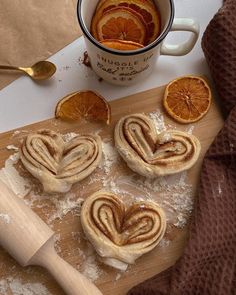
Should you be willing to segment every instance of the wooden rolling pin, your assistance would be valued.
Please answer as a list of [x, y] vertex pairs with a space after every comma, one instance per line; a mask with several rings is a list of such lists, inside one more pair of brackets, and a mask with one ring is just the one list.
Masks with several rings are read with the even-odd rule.
[[39, 265], [44, 267], [51, 273], [67, 294], [72, 295], [102, 295], [98, 288], [69, 264], [58, 256], [54, 248], [54, 232], [29, 208], [25, 205], [24, 201], [17, 196], [0, 180], [0, 243], [22, 266], [35, 265]]

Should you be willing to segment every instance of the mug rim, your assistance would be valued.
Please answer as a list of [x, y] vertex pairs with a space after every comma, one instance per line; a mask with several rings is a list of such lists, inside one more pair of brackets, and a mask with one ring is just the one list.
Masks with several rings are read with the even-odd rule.
[[144, 53], [152, 49], [162, 42], [163, 40], [169, 32], [173, 23], [174, 17], [174, 5], [173, 0], [169, 0], [171, 12], [170, 11], [170, 16], [168, 24], [166, 28], [159, 36], [159, 37], [150, 44], [141, 49], [130, 51], [124, 51], [112, 49], [104, 46], [95, 39], [90, 32], [86, 26], [83, 20], [81, 12], [81, 7], [83, 0], [78, 0], [77, 5], [77, 16], [81, 29], [83, 33], [89, 40], [91, 42], [97, 47], [102, 50], [108, 52], [108, 53], [123, 56], [131, 56]]

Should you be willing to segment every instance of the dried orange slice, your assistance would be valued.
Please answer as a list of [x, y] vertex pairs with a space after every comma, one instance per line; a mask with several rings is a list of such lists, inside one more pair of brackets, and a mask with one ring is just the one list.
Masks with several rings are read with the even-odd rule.
[[91, 31], [94, 37], [96, 38], [97, 23], [104, 13], [115, 7], [124, 7], [129, 8], [136, 12], [139, 16], [145, 23], [147, 27], [147, 34], [145, 44], [148, 44], [154, 41], [160, 33], [161, 24], [159, 11], [156, 6], [152, 0], [101, 0], [98, 5], [91, 24]]
[[58, 103], [55, 110], [55, 117], [64, 120], [80, 121], [83, 118], [93, 121], [102, 121], [106, 123], [106, 124], [110, 124], [111, 116], [111, 111], [109, 103], [100, 95], [92, 91], [83, 91], [79, 92], [75, 92], [61, 99]]
[[[139, 2], [139, 1], [143, 3], [145, 6], [146, 4], [150, 5], [154, 7], [156, 7], [156, 6], [153, 0], [133, 0], [133, 2]], [[102, 6], [103, 5], [106, 3], [109, 3], [113, 0], [102, 0], [98, 1], [98, 3], [96, 8], [97, 12]], [[122, 3], [127, 3], [127, 0], [118, 0]]]
[[107, 39], [115, 39], [132, 41], [137, 43], [144, 44], [146, 37], [146, 26], [144, 22], [139, 18], [135, 12], [128, 8], [122, 8], [113, 8], [106, 12], [100, 19], [97, 24], [97, 39], [100, 41]]
[[144, 47], [143, 45], [135, 42], [122, 40], [112, 39], [108, 39], [110, 40], [104, 40], [100, 42], [103, 45], [109, 48], [115, 49], [118, 50], [126, 50], [124, 51], [132, 50], [136, 50]]
[[[156, 6], [154, 2], [152, 1], [154, 0], [132, 0], [133, 4], [134, 3], [140, 2], [145, 5], [147, 4], [150, 5], [155, 8]], [[112, 0], [101, 0], [99, 1], [98, 2], [98, 6], [97, 4], [96, 11], [97, 11], [106, 3], [110, 4]], [[122, 3], [126, 4], [129, 2], [126, 0], [115, 0], [116, 2], [119, 1], [122, 5]]]
[[185, 76], [174, 80], [167, 85], [165, 92], [164, 99], [163, 103], [165, 108], [169, 115], [177, 121], [183, 123], [188, 123], [195, 122], [201, 119], [208, 111], [210, 107], [212, 98], [211, 90], [207, 83], [203, 78], [196, 76]]

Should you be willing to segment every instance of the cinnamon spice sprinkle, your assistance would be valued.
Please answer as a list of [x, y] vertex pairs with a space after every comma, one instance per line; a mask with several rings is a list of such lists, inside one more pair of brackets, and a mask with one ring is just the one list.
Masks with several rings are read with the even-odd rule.
[[86, 50], [83, 55], [83, 57], [82, 64], [83, 64], [88, 67], [91, 68], [91, 64], [89, 58], [88, 53]]

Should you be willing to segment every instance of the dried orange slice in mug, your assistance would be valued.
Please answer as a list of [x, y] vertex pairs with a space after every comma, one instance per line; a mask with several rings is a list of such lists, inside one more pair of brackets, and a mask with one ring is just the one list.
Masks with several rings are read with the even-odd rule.
[[126, 51], [131, 50], [136, 50], [144, 47], [143, 45], [135, 42], [122, 40], [112, 39], [108, 39], [110, 40], [104, 40], [100, 42], [103, 45], [109, 48], [115, 49], [118, 50], [122, 50]]
[[159, 11], [156, 6], [152, 0], [101, 0], [99, 2], [91, 24], [91, 32], [96, 39], [97, 33], [97, 23], [104, 13], [115, 7], [123, 7], [128, 8], [138, 15], [140, 19], [145, 22], [147, 29], [147, 34], [145, 44], [148, 44], [154, 41], [160, 33], [161, 24]]
[[78, 121], [84, 118], [93, 121], [102, 121], [106, 123], [106, 124], [110, 124], [111, 116], [111, 111], [109, 103], [100, 95], [92, 91], [88, 90], [88, 91], [75, 92], [61, 99], [58, 103], [55, 110], [55, 117], [63, 120]]
[[126, 8], [112, 8], [104, 14], [99, 20], [97, 24], [97, 39], [100, 41], [107, 39], [115, 39], [132, 41], [137, 43], [144, 44], [146, 37], [146, 26], [144, 22], [130, 9]]
[[163, 103], [165, 109], [169, 115], [177, 121], [181, 123], [190, 123], [195, 122], [199, 120], [207, 113], [209, 109], [211, 104], [212, 96], [211, 90], [207, 83], [203, 78], [196, 76], [184, 76], [176, 79], [169, 83], [166, 88]]

